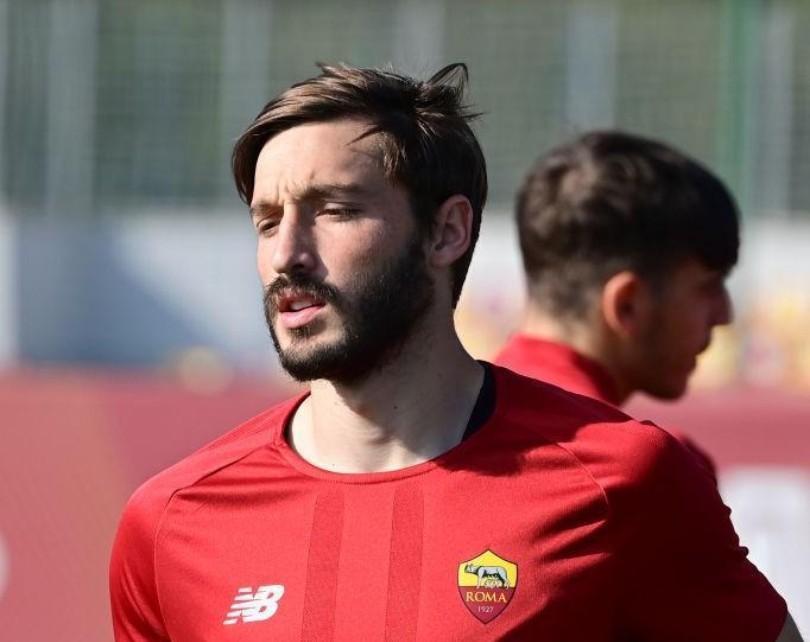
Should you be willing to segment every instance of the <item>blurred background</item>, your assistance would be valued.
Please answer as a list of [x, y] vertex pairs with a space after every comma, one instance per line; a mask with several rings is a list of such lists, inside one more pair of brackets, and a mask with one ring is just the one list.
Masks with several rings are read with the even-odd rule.
[[532, 161], [546, 148], [592, 127], [617, 127], [663, 139], [693, 154], [722, 176], [738, 197], [744, 217], [744, 249], [730, 285], [737, 312], [733, 328], [717, 333], [686, 399], [670, 406], [637, 400], [631, 412], [682, 429], [714, 455], [720, 467], [721, 490], [753, 559], [784, 595], [805, 636], [810, 635], [810, 64], [810, 4], [801, 0], [625, 0], [520, 2], [472, 0], [289, 1], [285, 0], [0, 0], [0, 570], [0, 622], [5, 640], [96, 642], [111, 639], [105, 571], [118, 515], [127, 497], [144, 479], [295, 389], [280, 371], [264, 326], [248, 214], [236, 197], [229, 173], [230, 146], [267, 100], [291, 83], [316, 74], [315, 61], [394, 67], [425, 78], [447, 62], [464, 61], [470, 66], [471, 100], [484, 115], [476, 126], [489, 163], [491, 190], [482, 236], [457, 317], [466, 344], [477, 357], [491, 356], [518, 321], [524, 287], [510, 212], [513, 194]]

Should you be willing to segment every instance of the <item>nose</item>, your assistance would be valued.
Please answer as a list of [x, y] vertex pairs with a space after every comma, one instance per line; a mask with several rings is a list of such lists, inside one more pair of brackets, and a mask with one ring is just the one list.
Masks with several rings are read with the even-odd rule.
[[724, 285], [721, 292], [716, 305], [714, 321], [714, 325], [729, 325], [733, 320], [733, 304], [727, 289]]
[[294, 272], [311, 272], [317, 265], [312, 226], [308, 222], [305, 214], [297, 207], [285, 208], [277, 229], [272, 250], [271, 263], [272, 269], [278, 274], [288, 274]]

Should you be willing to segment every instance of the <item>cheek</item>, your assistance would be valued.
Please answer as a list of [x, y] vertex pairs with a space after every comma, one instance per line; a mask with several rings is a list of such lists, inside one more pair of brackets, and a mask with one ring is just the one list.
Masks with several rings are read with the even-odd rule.
[[711, 308], [706, 298], [699, 293], [687, 291], [675, 296], [667, 307], [665, 321], [669, 330], [668, 334], [671, 342], [678, 345], [686, 345], [696, 342], [700, 343], [705, 335], [708, 322], [711, 312]]
[[679, 346], [685, 358], [690, 358], [703, 349], [709, 337], [710, 326], [701, 307], [697, 305], [691, 309], [687, 308], [687, 312], [681, 311], [679, 322], [677, 326], [673, 331], [671, 339], [673, 346]]
[[259, 239], [257, 243], [256, 254], [256, 266], [262, 285], [268, 285], [275, 278], [275, 274], [271, 267], [271, 261], [272, 253], [269, 244], [266, 240]]
[[397, 255], [397, 249], [389, 232], [370, 225], [352, 234], [334, 235], [321, 239], [320, 248], [320, 257], [325, 266], [327, 271], [334, 279], [351, 280], [355, 273], [364, 271], [390, 260], [392, 256]]
[[385, 258], [383, 249], [377, 244], [372, 243], [367, 239], [363, 237], [359, 237], [356, 239], [352, 239], [351, 243], [344, 244], [340, 249], [329, 253], [324, 259], [334, 267], [338, 267], [345, 271], [349, 271], [355, 267], [361, 268], [368, 265], [374, 264], [375, 262]]
[[666, 314], [659, 317], [659, 323], [651, 343], [654, 347], [649, 351], [656, 356], [650, 361], [659, 365], [668, 364], [670, 368], [692, 359], [702, 340], [694, 326], [694, 315], [685, 314], [683, 309], [671, 309]]
[[689, 323], [692, 330], [695, 334], [705, 333], [712, 327], [716, 308], [716, 299], [711, 296], [703, 296], [694, 300], [690, 308]]

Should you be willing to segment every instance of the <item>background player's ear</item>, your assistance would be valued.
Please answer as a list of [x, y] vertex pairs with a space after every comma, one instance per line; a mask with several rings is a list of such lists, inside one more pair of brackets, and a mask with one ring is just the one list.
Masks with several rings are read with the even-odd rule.
[[434, 223], [429, 246], [427, 250], [427, 257], [429, 264], [435, 267], [449, 267], [465, 253], [470, 246], [471, 240], [473, 217], [472, 207], [468, 199], [461, 195], [454, 195], [445, 200], [436, 211]]
[[633, 336], [642, 331], [650, 308], [649, 301], [651, 294], [647, 285], [638, 275], [631, 271], [626, 270], [611, 276], [602, 288], [601, 307], [602, 315], [607, 326], [616, 334], [622, 336]]

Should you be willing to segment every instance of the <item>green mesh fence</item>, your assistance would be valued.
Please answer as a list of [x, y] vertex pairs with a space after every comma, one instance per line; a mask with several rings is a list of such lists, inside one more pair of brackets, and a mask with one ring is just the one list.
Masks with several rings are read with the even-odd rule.
[[810, 27], [810, 3], [725, 0], [495, 2], [491, 0], [331, 1], [241, 0], [0, 0], [0, 188], [3, 202], [20, 215], [79, 216], [110, 215], [159, 207], [194, 210], [238, 206], [227, 169], [231, 143], [267, 99], [293, 82], [316, 73], [314, 61], [344, 61], [366, 66], [391, 65], [424, 77], [448, 62], [462, 60], [471, 68], [471, 100], [485, 114], [477, 126], [488, 158], [491, 178], [491, 204], [507, 207], [523, 174], [541, 151], [573, 134], [594, 127], [618, 127], [662, 138], [696, 155], [725, 177], [750, 215], [799, 217], [810, 208], [810, 64], [810, 39], [803, 37]]

